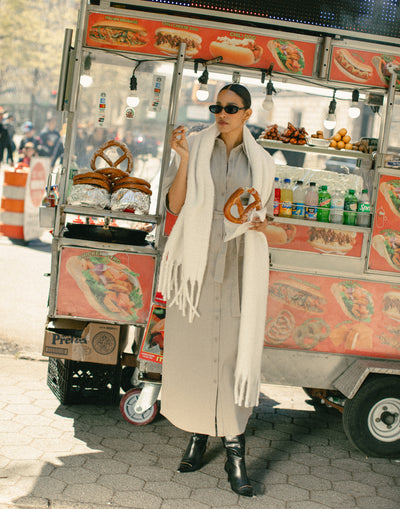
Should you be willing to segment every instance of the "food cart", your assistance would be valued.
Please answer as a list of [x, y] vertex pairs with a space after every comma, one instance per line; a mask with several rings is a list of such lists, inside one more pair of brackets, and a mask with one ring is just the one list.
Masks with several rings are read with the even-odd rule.
[[[75, 339], [70, 340], [77, 353], [74, 361], [63, 344], [45, 352], [53, 363], [50, 381], [57, 385], [62, 370], [76, 369], [75, 378], [84, 370], [82, 385], [93, 383], [92, 370], [99, 368], [104, 385], [94, 392], [102, 394], [111, 383], [111, 400], [119, 399], [120, 365], [139, 366], [140, 377], [155, 384], [161, 371], [160, 341], [158, 354], [140, 359], [124, 351], [126, 338], [147, 336], [149, 323], [163, 307], [154, 305], [160, 255], [171, 225], [161, 194], [163, 175], [170, 162], [169, 134], [178, 121], [195, 130], [211, 123], [208, 109], [222, 83], [240, 80], [250, 88], [254, 103], [254, 131], [264, 149], [284, 155], [277, 168], [278, 177], [338, 187], [369, 190], [371, 205], [368, 227], [277, 217], [266, 233], [270, 248], [270, 280], [262, 375], [265, 383], [303, 387], [314, 401], [333, 406], [343, 413], [343, 426], [350, 441], [368, 456], [398, 457], [400, 453], [400, 261], [399, 151], [390, 134], [399, 106], [395, 92], [399, 86], [400, 50], [397, 23], [367, 23], [363, 17], [322, 22], [313, 2], [306, 2], [307, 9], [297, 13], [290, 7], [274, 6], [279, 15], [265, 12], [265, 2], [252, 2], [251, 12], [239, 2], [174, 2], [82, 0], [74, 44], [71, 30], [66, 30], [57, 107], [64, 112], [68, 124], [58, 206], [45, 208], [40, 213], [54, 234], [47, 334], [62, 337], [76, 327], [87, 350]], [[332, 148], [326, 141], [335, 131], [323, 130], [323, 143], [298, 133], [301, 122], [307, 132], [320, 127], [314, 117], [309, 128], [301, 104], [316, 112], [331, 98], [317, 91], [311, 103], [306, 100], [315, 88], [333, 93], [328, 114], [333, 116], [339, 95], [358, 89], [374, 116], [362, 119], [371, 123], [361, 144], [366, 150]], [[123, 208], [71, 201], [77, 175], [130, 163], [124, 148], [129, 132], [137, 142], [128, 146], [135, 163], [121, 170], [152, 184], [149, 210], [127, 205]], [[119, 327], [112, 335], [118, 360], [82, 369], [94, 325]], [[106, 285], [105, 270], [115, 269], [118, 278], [131, 282], [126, 308], [113, 294], [106, 302], [104, 287], [100, 293], [87, 274], [92, 270], [100, 277], [99, 285]], [[299, 99], [298, 85], [308, 88], [296, 106], [297, 126], [293, 109], [269, 112], [277, 84], [290, 92], [289, 101]], [[291, 134], [268, 140], [268, 125], [279, 123], [272, 115], [286, 114], [286, 122], [295, 123], [296, 141], [290, 141]], [[347, 166], [328, 170], [328, 161], [345, 157]], [[111, 335], [102, 335], [98, 350], [107, 350]], [[144, 155], [138, 141], [150, 140], [151, 152]], [[97, 135], [89, 141], [82, 131], [90, 125]], [[118, 146], [106, 146], [114, 140], [124, 141], [122, 156]], [[149, 396], [140, 408], [148, 410], [154, 402]], [[209, 99], [195, 95], [208, 87]], [[87, 152], [78, 150], [82, 139]], [[350, 7], [341, 6], [344, 15]]]

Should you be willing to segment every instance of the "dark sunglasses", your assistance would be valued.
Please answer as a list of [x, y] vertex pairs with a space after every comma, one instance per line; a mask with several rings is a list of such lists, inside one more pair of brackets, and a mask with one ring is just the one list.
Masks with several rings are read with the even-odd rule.
[[240, 110], [244, 110], [247, 108], [243, 107], [239, 107], [235, 105], [231, 104], [228, 104], [227, 106], [223, 106], [215, 104], [209, 106], [209, 109], [211, 113], [216, 114], [221, 113], [223, 109], [227, 114], [235, 114]]

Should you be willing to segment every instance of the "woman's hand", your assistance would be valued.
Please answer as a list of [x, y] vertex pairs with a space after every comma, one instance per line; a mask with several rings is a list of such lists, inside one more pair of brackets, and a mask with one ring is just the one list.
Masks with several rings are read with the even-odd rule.
[[251, 222], [251, 226], [248, 228], [251, 230], [266, 234], [266, 230], [267, 226], [271, 220], [270, 218], [266, 217], [264, 221], [260, 221], [259, 217], [255, 217]]
[[188, 160], [189, 156], [189, 148], [187, 140], [185, 135], [186, 129], [184, 126], [181, 125], [173, 130], [169, 141], [171, 148], [176, 151], [179, 156], [184, 160]]

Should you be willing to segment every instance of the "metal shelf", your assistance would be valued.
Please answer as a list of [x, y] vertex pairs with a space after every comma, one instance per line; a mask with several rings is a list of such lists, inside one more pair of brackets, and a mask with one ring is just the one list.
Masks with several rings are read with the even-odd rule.
[[289, 143], [284, 143], [280, 141], [271, 140], [259, 138], [257, 142], [265, 148], [269, 148], [279, 150], [323, 154], [332, 157], [345, 157], [373, 161], [373, 154], [360, 152], [353, 150], [338, 149], [327, 147], [317, 147], [306, 144], [304, 145], [296, 145]]
[[63, 213], [87, 216], [109, 218], [133, 221], [136, 222], [144, 222], [154, 224], [159, 224], [160, 220], [160, 216], [150, 215], [145, 215], [129, 213], [129, 212], [114, 211], [107, 209], [102, 209], [93, 207], [77, 206], [62, 205], [61, 208]]

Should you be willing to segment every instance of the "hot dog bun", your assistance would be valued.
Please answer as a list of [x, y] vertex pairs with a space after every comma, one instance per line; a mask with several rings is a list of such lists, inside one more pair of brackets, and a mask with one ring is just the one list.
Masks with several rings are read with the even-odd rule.
[[294, 308], [313, 314], [323, 314], [325, 305], [327, 301], [323, 294], [313, 287], [298, 281], [287, 279], [275, 281], [269, 288], [269, 295], [273, 298], [282, 302]]
[[324, 252], [346, 253], [353, 248], [356, 238], [356, 232], [345, 231], [327, 228], [310, 228], [309, 237], [308, 241], [314, 248]]
[[[130, 321], [136, 319], [136, 312], [143, 306], [142, 297], [142, 291], [138, 280], [135, 274], [127, 267], [121, 263], [117, 263], [106, 256], [102, 257], [102, 263], [101, 264], [98, 256], [87, 257], [73, 256], [69, 258], [66, 264], [66, 269], [81, 290], [86, 300], [92, 308], [103, 316], [114, 319], [122, 319]], [[98, 269], [95, 263], [99, 264]]]
[[340, 49], [334, 59], [334, 62], [336, 66], [340, 71], [342, 73], [353, 80], [363, 83], [367, 82], [371, 78], [373, 70], [372, 66], [369, 65], [356, 58], [351, 52], [345, 49]]
[[305, 64], [302, 50], [295, 45], [292, 41], [284, 39], [275, 39], [268, 42], [267, 46], [279, 67], [283, 71], [298, 74], [302, 74]]
[[294, 238], [296, 231], [296, 227], [292, 225], [281, 224], [268, 224], [265, 230], [265, 235], [268, 241], [268, 244], [271, 246], [283, 245], [288, 243]]
[[119, 46], [127, 46], [132, 47], [143, 46], [148, 43], [147, 30], [141, 26], [136, 24], [122, 21], [110, 20], [105, 20], [94, 23], [90, 28], [89, 38], [99, 42]]
[[[397, 57], [388, 55], [384, 55], [382, 56], [376, 56], [372, 58], [372, 62], [377, 71], [378, 74], [381, 80], [384, 85], [388, 85], [390, 80], [391, 73], [389, 71], [389, 67], [400, 68], [400, 61]], [[397, 85], [400, 85], [400, 76], [396, 81]]]
[[397, 179], [392, 181], [382, 182], [380, 185], [380, 190], [394, 214], [400, 217], [400, 210], [395, 206], [396, 202], [400, 208], [400, 180]]
[[382, 230], [379, 234], [373, 237], [372, 241], [372, 245], [379, 255], [381, 255], [394, 270], [400, 271], [400, 236], [399, 232], [391, 230]]
[[392, 291], [384, 294], [383, 299], [383, 303], [382, 312], [388, 317], [396, 321], [400, 321], [400, 291]]
[[160, 27], [155, 32], [155, 42], [154, 47], [160, 51], [168, 55], [175, 56], [178, 54], [180, 43], [186, 43], [186, 54], [188, 57], [192, 57], [197, 54], [201, 47], [202, 39], [199, 35], [194, 32], [167, 27]]
[[221, 56], [224, 63], [229, 63], [241, 66], [247, 66], [258, 62], [262, 56], [263, 50], [260, 46], [256, 44], [254, 40], [249, 38], [240, 39], [236, 38], [230, 38], [225, 36], [217, 37], [217, 40], [210, 43], [209, 48], [210, 52], [214, 58]]

